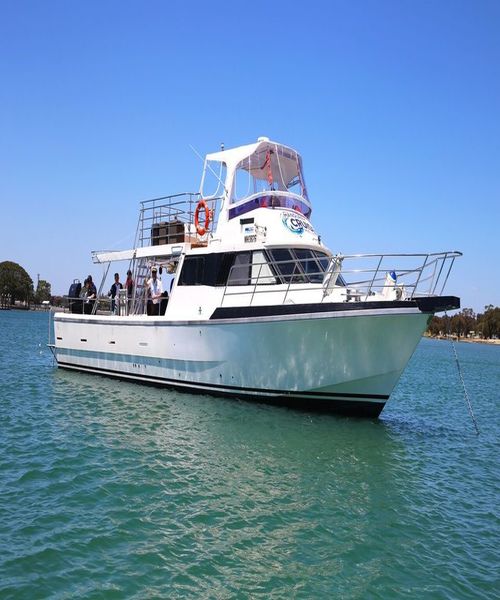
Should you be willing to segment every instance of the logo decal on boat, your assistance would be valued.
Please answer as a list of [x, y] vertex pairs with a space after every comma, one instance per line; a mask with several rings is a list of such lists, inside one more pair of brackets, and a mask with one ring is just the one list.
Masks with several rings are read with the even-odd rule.
[[298, 217], [296, 213], [286, 212], [282, 212], [282, 223], [287, 229], [293, 233], [299, 234], [303, 234], [307, 230], [314, 234], [314, 230], [311, 225], [306, 219]]

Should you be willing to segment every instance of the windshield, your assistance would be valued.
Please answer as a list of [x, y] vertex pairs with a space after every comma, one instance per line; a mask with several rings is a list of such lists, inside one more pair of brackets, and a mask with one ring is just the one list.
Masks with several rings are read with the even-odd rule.
[[217, 197], [223, 195], [225, 189], [226, 171], [226, 164], [222, 162], [208, 160], [206, 161], [201, 186], [201, 193], [204, 198]]
[[[270, 258], [270, 264], [276, 274], [283, 283], [322, 283], [329, 263], [329, 258], [327, 254], [317, 251], [301, 248], [277, 248], [267, 251]], [[338, 285], [343, 285], [343, 281], [339, 277]]]

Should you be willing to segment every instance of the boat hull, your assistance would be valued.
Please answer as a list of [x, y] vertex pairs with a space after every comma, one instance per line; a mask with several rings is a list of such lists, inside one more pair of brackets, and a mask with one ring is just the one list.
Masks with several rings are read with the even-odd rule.
[[170, 322], [163, 319], [145, 318], [56, 315], [54, 320], [56, 341], [55, 354], [60, 367], [90, 372], [193, 392], [248, 399], [309, 409], [375, 417], [381, 412], [426, 327], [429, 315], [413, 309], [353, 311], [268, 317], [226, 319], [194, 322]]

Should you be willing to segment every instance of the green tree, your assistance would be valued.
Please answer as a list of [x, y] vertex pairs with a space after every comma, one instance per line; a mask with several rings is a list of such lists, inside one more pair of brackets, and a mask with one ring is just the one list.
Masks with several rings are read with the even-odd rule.
[[433, 316], [428, 326], [427, 330], [432, 336], [436, 336], [444, 333], [445, 325], [442, 318], [437, 316]]
[[29, 304], [33, 297], [33, 282], [28, 273], [19, 264], [9, 261], [0, 262], [0, 296], [3, 304], [14, 304], [16, 300], [20, 300]]
[[476, 329], [476, 317], [473, 309], [469, 308], [464, 308], [463, 310], [456, 314], [451, 318], [451, 332], [459, 337], [465, 337], [472, 331]]
[[51, 296], [51, 284], [44, 280], [39, 280], [35, 294], [35, 301], [38, 305], [43, 301], [49, 300], [50, 302]]
[[477, 326], [477, 321], [476, 316], [472, 308], [464, 308], [461, 312], [463, 319], [464, 327], [465, 331], [465, 335], [468, 335], [471, 331], [475, 331]]
[[61, 296], [59, 296], [55, 295], [57, 296], [52, 296], [50, 300], [52, 305], [58, 307], [63, 307], [64, 305], [64, 298]]
[[500, 337], [500, 308], [492, 305], [486, 305], [484, 314], [478, 315], [479, 327], [483, 338]]

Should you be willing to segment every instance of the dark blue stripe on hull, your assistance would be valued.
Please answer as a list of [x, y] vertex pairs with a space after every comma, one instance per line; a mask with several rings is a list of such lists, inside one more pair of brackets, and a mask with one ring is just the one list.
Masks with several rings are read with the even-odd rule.
[[[375, 395], [371, 396], [358, 394], [346, 394], [344, 398], [341, 394], [329, 395], [325, 393], [304, 392], [297, 396], [292, 392], [280, 393], [274, 390], [272, 395], [267, 395], [262, 390], [257, 394], [245, 393], [244, 389], [234, 387], [230, 389], [215, 385], [186, 383], [182, 384], [176, 381], [155, 377], [142, 377], [95, 367], [87, 367], [70, 363], [58, 362], [58, 365], [62, 368], [107, 376], [126, 381], [177, 390], [183, 392], [241, 399], [243, 400], [323, 413], [333, 413], [351, 416], [377, 418], [385, 405], [385, 400], [388, 396]], [[373, 398], [377, 400], [365, 400], [361, 398]], [[384, 401], [380, 401], [383, 397]]]
[[432, 297], [416, 298], [412, 300], [399, 300], [352, 302], [329, 302], [309, 304], [249, 306], [237, 307], [218, 307], [211, 316], [209, 320], [216, 320], [290, 315], [311, 314], [319, 314], [328, 312], [367, 311], [372, 312], [379, 309], [394, 310], [405, 308], [417, 308], [422, 312], [431, 314], [442, 311], [455, 309], [460, 307], [460, 299], [453, 296], [444, 296], [440, 297]]

